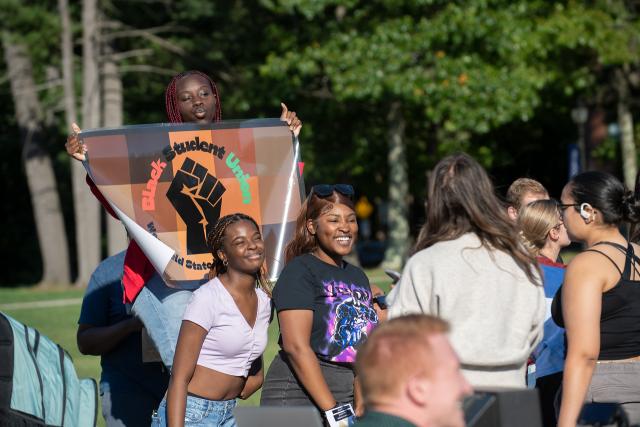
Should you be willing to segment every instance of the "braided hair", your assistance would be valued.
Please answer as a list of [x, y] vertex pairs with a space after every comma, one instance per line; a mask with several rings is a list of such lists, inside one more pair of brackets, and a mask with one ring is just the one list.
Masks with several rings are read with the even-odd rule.
[[[260, 232], [260, 228], [257, 223], [252, 217], [242, 213], [235, 213], [224, 216], [217, 221], [213, 229], [207, 236], [207, 245], [213, 256], [213, 260], [211, 269], [209, 273], [209, 280], [227, 271], [227, 267], [217, 253], [223, 249], [225, 233], [229, 225], [242, 221], [250, 221]], [[256, 275], [257, 285], [271, 298], [271, 283], [267, 278], [266, 269], [263, 263]]]
[[177, 82], [183, 78], [192, 75], [197, 75], [206, 79], [210, 84], [215, 101], [215, 109], [213, 121], [216, 122], [222, 120], [221, 111], [221, 105], [217, 87], [213, 81], [208, 75], [196, 70], [191, 70], [180, 73], [172, 78], [165, 91], [165, 103], [167, 116], [170, 123], [184, 123], [179, 108], [176, 90]]

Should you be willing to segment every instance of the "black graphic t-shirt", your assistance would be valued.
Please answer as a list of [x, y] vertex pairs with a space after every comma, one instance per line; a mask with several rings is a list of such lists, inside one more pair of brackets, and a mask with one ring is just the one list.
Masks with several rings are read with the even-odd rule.
[[276, 310], [303, 309], [314, 310], [311, 337], [311, 347], [318, 357], [326, 361], [349, 363], [355, 362], [357, 348], [361, 345], [378, 322], [377, 314], [373, 308], [372, 295], [368, 279], [362, 270], [344, 261], [342, 268], [324, 262], [309, 253], [295, 258], [285, 266], [273, 290], [273, 299]]

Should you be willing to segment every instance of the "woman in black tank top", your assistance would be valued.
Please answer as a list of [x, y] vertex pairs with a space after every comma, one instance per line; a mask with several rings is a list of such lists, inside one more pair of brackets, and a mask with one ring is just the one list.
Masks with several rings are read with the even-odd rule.
[[632, 192], [626, 191], [621, 182], [611, 175], [600, 172], [586, 172], [576, 176], [564, 187], [561, 198], [564, 223], [572, 240], [584, 243], [588, 248], [575, 257], [568, 266], [562, 291], [557, 293], [552, 312], [555, 321], [566, 328], [568, 345], [563, 380], [562, 401], [558, 422], [559, 427], [575, 426], [584, 402], [621, 402], [632, 424], [640, 422], [640, 261], [634, 253], [640, 253], [640, 248], [628, 242], [618, 229], [623, 222], [637, 223], [640, 219], [640, 203]]

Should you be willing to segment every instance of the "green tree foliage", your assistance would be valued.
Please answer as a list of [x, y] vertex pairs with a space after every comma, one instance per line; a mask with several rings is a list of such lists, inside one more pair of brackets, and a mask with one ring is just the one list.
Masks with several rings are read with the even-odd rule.
[[638, 19], [622, 1], [565, 2], [484, 0], [464, 1], [412, 0], [383, 0], [367, 2], [320, 0], [273, 0], [265, 3], [273, 10], [298, 17], [304, 23], [299, 25], [296, 44], [274, 49], [262, 70], [264, 75], [284, 78], [306, 92], [321, 92], [341, 102], [348, 100], [372, 106], [397, 98], [412, 111], [407, 119], [420, 122], [418, 134], [409, 139], [416, 141], [426, 137], [436, 139], [436, 153], [442, 154], [461, 149], [471, 151], [487, 166], [493, 165], [497, 156], [492, 147], [478, 143], [487, 134], [506, 125], [526, 122], [549, 107], [542, 98], [552, 93], [554, 104], [573, 107], [575, 97], [588, 95], [595, 90], [599, 74], [604, 67], [638, 62]]
[[[507, 185], [515, 176], [530, 175], [540, 179], [556, 193], [566, 179], [566, 144], [575, 140], [576, 130], [569, 113], [578, 100], [605, 109], [609, 120], [615, 120], [617, 96], [613, 81], [616, 70], [623, 70], [631, 88], [630, 108], [638, 122], [634, 75], [638, 70], [638, 19], [633, 2], [618, 0], [577, 1], [509, 0], [258, 0], [238, 1], [160, 0], [156, 1], [100, 0], [105, 19], [102, 34], [117, 53], [124, 84], [125, 125], [165, 121], [163, 91], [171, 75], [186, 69], [199, 69], [211, 75], [220, 87], [224, 119], [279, 115], [279, 101], [285, 101], [305, 122], [301, 137], [307, 184], [349, 181], [372, 199], [386, 200], [390, 169], [387, 163], [390, 105], [400, 102], [405, 125], [404, 138], [413, 206], [413, 232], [418, 227], [427, 170], [443, 155], [460, 149], [470, 152], [495, 174], [499, 185]], [[61, 183], [61, 195], [68, 194], [67, 159], [62, 150], [65, 124], [60, 106], [61, 88], [55, 83], [60, 66], [59, 27], [55, 1], [0, 0], [0, 17], [5, 28], [21, 36], [30, 51], [41, 102], [52, 119], [50, 148]], [[0, 108], [3, 152], [12, 153], [11, 141], [17, 141], [6, 79], [6, 65], [0, 62], [0, 99], [7, 100]], [[80, 2], [71, 2], [76, 54], [80, 55]], [[5, 162], [3, 176], [17, 177], [23, 172]], [[64, 204], [67, 221], [73, 220], [69, 197]], [[619, 155], [607, 145], [609, 157]]]
[[425, 127], [434, 126], [444, 135], [437, 148], [441, 152], [464, 148], [482, 152], [482, 148], [469, 146], [470, 134], [481, 134], [513, 120], [528, 120], [540, 102], [539, 93], [550, 77], [547, 68], [532, 60], [532, 53], [540, 50], [541, 38], [536, 36], [534, 15], [538, 12], [530, 2], [493, 1], [453, 2], [421, 1], [376, 1], [335, 7], [335, 15], [327, 12], [336, 2], [308, 1], [285, 1], [280, 6], [300, 13], [311, 21], [306, 25], [319, 25], [325, 29], [316, 38], [303, 46], [272, 54], [263, 70], [268, 75], [287, 77], [303, 86], [323, 85], [338, 101], [351, 100], [373, 104], [397, 99], [417, 113], [409, 119], [421, 121]]

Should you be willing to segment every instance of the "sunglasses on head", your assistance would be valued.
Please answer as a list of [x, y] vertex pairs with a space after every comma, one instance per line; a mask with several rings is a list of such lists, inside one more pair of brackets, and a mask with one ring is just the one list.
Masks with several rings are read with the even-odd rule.
[[311, 193], [316, 195], [322, 198], [329, 197], [334, 191], [351, 198], [354, 194], [354, 190], [352, 185], [346, 184], [333, 184], [335, 185], [327, 184], [320, 184], [318, 185], [314, 185], [311, 189]]

